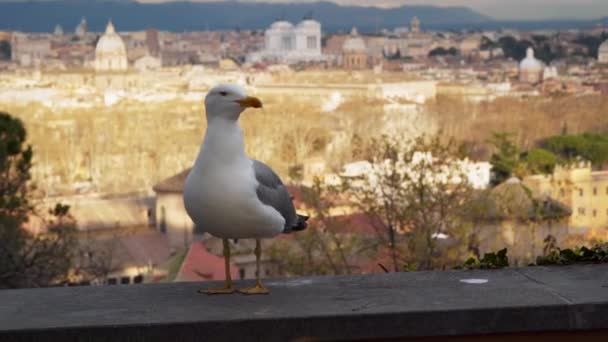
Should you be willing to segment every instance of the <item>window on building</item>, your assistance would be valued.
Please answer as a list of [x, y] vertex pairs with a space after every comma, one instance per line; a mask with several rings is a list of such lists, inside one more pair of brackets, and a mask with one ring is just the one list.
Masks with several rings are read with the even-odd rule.
[[284, 50], [291, 50], [292, 46], [291, 41], [291, 37], [283, 37], [282, 40], [282, 45]]
[[597, 194], [597, 188], [594, 187], [593, 190], [593, 195], [596, 196]]
[[597, 216], [597, 210], [594, 209], [592, 212], [592, 216], [595, 217]]
[[585, 208], [578, 208], [578, 214], [582, 216], [586, 215], [585, 214]]
[[161, 206], [160, 215], [160, 222], [159, 226], [160, 232], [164, 234], [167, 232], [166, 213], [166, 208], [163, 206]]
[[239, 276], [241, 280], [245, 279], [246, 273], [245, 274], [245, 269], [243, 268], [239, 268]]
[[584, 193], [583, 190], [584, 189], [579, 189], [579, 195], [582, 197]]
[[310, 49], [316, 49], [317, 47], [317, 37], [315, 36], [307, 36], [307, 48]]

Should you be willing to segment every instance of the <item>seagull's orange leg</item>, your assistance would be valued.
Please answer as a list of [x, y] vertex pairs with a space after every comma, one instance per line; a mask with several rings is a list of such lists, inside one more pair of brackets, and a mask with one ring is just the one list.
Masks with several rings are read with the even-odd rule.
[[225, 279], [225, 283], [224, 287], [219, 288], [207, 289], [203, 289], [199, 290], [200, 293], [211, 294], [230, 294], [235, 292], [236, 290], [233, 285], [231, 276], [230, 263], [230, 247], [228, 239], [223, 239], [223, 253], [225, 260], [225, 270], [226, 274]]
[[257, 276], [256, 283], [253, 287], [243, 289], [239, 289], [240, 293], [248, 295], [261, 294], [267, 294], [270, 292], [262, 285], [261, 280], [260, 260], [261, 256], [261, 240], [256, 238], [256, 248], [255, 248]]

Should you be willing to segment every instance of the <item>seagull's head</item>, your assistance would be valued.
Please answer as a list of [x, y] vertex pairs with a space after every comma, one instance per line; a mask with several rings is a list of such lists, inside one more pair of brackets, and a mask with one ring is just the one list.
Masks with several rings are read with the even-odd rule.
[[221, 117], [227, 119], [236, 121], [244, 110], [251, 107], [254, 108], [262, 108], [262, 103], [258, 98], [247, 96], [245, 89], [240, 86], [232, 84], [221, 84], [212, 88], [205, 97], [205, 106], [208, 119], [212, 118]]

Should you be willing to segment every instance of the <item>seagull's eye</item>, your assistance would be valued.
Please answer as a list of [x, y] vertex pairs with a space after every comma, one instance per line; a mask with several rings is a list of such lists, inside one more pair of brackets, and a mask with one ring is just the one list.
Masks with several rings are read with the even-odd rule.
[[226, 96], [229, 94], [227, 93], [228, 92], [222, 91], [218, 93], [222, 96]]

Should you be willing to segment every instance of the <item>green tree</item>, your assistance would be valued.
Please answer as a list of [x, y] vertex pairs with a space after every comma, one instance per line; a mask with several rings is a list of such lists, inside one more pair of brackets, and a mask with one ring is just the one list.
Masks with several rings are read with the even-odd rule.
[[526, 51], [528, 47], [533, 46], [531, 42], [525, 40], [519, 41], [511, 36], [506, 36], [499, 39], [499, 43], [504, 52], [505, 57], [514, 59], [515, 60], [522, 60], [526, 55]]
[[552, 174], [554, 170], [557, 163], [557, 156], [553, 153], [547, 150], [540, 148], [536, 148], [529, 151], [522, 153], [522, 158], [525, 164], [525, 167], [528, 173], [535, 174], [543, 173], [544, 174]]
[[491, 155], [490, 162], [492, 165], [492, 175], [493, 175], [491, 183], [495, 185], [499, 184], [506, 180], [515, 174], [520, 164], [520, 150], [512, 141], [512, 134], [503, 132], [494, 132], [492, 137], [489, 141], [495, 148], [496, 152]]
[[10, 60], [11, 58], [12, 51], [10, 42], [6, 41], [0, 41], [0, 60]]
[[459, 52], [456, 48], [452, 47], [448, 49], [446, 49], [442, 47], [439, 47], [434, 49], [429, 52], [429, 57], [440, 56], [455, 56], [459, 54]]
[[586, 133], [578, 135], [559, 135], [547, 138], [541, 144], [542, 147], [556, 154], [564, 161], [569, 162], [578, 158], [582, 158], [589, 161], [596, 167], [601, 167], [608, 162], [608, 134], [599, 134]]
[[43, 233], [32, 234], [25, 227], [29, 219], [37, 215], [28, 198], [30, 175], [33, 154], [31, 146], [24, 146], [26, 139], [26, 131], [21, 121], [4, 112], [0, 112], [0, 242], [0, 288], [38, 287], [51, 285], [66, 278], [72, 262], [72, 251], [75, 245], [74, 233], [74, 223], [68, 215], [69, 208], [59, 204], [51, 211]]
[[582, 35], [573, 41], [576, 43], [585, 46], [586, 50], [586, 57], [596, 58], [598, 54], [599, 46], [608, 38], [608, 34], [605, 32], [598, 36], [590, 35]]

